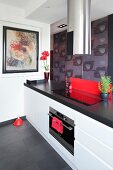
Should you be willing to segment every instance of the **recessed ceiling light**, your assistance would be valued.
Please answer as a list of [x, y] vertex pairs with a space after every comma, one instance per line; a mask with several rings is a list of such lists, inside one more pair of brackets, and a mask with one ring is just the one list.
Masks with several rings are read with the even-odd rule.
[[68, 25], [64, 24], [62, 26], [64, 27]]
[[66, 24], [62, 24], [57, 27], [61, 28], [68, 26]]

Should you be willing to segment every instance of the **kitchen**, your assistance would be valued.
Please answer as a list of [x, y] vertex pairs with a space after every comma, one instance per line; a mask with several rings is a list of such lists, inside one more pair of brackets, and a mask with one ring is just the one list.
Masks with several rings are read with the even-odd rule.
[[[7, 103], [7, 108], [4, 107], [4, 104], [1, 105], [1, 119], [0, 121], [3, 122], [18, 117], [16, 116], [20, 116], [20, 117], [24, 115], [23, 107], [24, 99], [24, 94], [23, 83], [27, 80], [25, 79], [31, 80], [29, 79], [33, 80], [42, 79], [43, 77], [43, 71], [40, 69], [39, 68], [40, 72], [36, 73], [27, 73], [9, 74], [2, 74], [2, 69], [1, 72], [1, 94], [2, 98], [1, 99], [1, 103]], [[49, 51], [50, 47], [49, 46], [49, 33], [48, 35], [49, 29], [49, 24], [39, 23], [38, 24], [39, 25], [37, 29], [37, 23], [38, 22], [26, 20], [22, 18], [23, 16], [24, 15], [22, 10], [20, 11], [19, 9], [15, 11], [18, 17], [15, 18], [13, 14], [11, 12], [10, 15], [12, 16], [9, 16], [3, 15], [4, 11], [2, 9], [1, 12], [1, 16], [2, 18], [1, 25], [6, 25], [14, 27], [20, 27], [20, 25], [24, 29], [28, 29], [37, 31], [41, 32], [42, 36], [42, 39], [40, 39], [40, 42], [42, 46], [40, 50], [41, 51], [45, 50], [45, 49]], [[53, 101], [51, 101], [54, 107], [57, 111], [57, 105], [56, 107]], [[40, 123], [39, 127], [42, 127], [43, 129], [43, 125]], [[4, 95], [4, 89], [5, 87], [5, 92], [7, 95], [8, 96]], [[2, 6], [3, 9], [7, 7], [3, 5]], [[1, 38], [2, 36], [2, 27], [1, 29]], [[45, 125], [45, 127], [45, 134], [47, 130]], [[64, 152], [66, 152], [67, 153], [64, 148], [62, 148]], [[66, 107], [67, 108], [65, 109], [70, 111], [70, 109]], [[9, 88], [13, 89], [13, 91], [9, 90]], [[12, 22], [10, 22], [10, 17], [12, 20]], [[64, 108], [62, 108], [62, 113], [64, 110]], [[24, 25], [25, 21], [27, 26]], [[39, 63], [41, 69], [41, 63]], [[18, 23], [20, 23], [20, 19], [21, 20], [21, 24]], [[2, 55], [2, 50], [1, 52], [1, 57]], [[67, 115], [69, 118], [68, 112]], [[12, 10], [16, 10], [14, 9], [12, 8]], [[43, 99], [41, 101], [45, 102], [43, 100]], [[3, 113], [5, 114], [2, 115], [2, 112]], [[32, 15], [31, 18], [29, 19], [32, 19]], [[61, 105], [58, 106], [61, 107]], [[69, 152], [68, 155], [70, 155]], [[1, 65], [2, 67], [2, 62]], [[46, 97], [45, 100], [46, 102]], [[9, 98], [10, 96], [10, 100]], [[16, 101], [15, 99], [16, 97]]]

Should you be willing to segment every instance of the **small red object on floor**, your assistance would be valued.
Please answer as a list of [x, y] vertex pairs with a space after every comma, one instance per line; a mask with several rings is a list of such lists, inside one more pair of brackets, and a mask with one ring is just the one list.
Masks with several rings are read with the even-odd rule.
[[23, 125], [23, 120], [21, 118], [17, 118], [14, 122], [13, 125], [15, 126], [19, 126]]

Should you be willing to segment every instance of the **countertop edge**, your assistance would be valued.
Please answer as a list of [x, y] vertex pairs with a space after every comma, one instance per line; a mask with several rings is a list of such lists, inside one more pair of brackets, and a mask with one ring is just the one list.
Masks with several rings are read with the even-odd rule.
[[98, 116], [94, 114], [94, 113], [84, 109], [85, 108], [82, 108], [78, 106], [65, 101], [62, 99], [55, 96], [51, 94], [46, 92], [46, 91], [41, 90], [35, 87], [33, 87], [33, 86], [26, 83], [24, 83], [24, 87], [25, 86], [37, 92], [39, 92], [39, 93], [44, 95], [58, 102], [60, 102], [60, 103], [65, 105], [66, 106], [70, 107], [70, 108], [79, 112], [82, 114], [87, 116], [101, 123], [106, 125], [111, 128], [113, 128], [113, 122], [105, 118], [98, 115]]

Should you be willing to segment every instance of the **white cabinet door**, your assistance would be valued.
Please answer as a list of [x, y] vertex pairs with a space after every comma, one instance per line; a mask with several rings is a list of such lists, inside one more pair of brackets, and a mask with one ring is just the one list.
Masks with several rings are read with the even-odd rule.
[[[75, 141], [75, 146], [74, 150], [75, 154], [74, 160], [75, 158], [75, 164], [79, 170], [85, 170], [83, 169], [92, 170], [113, 170], [113, 157], [112, 159], [113, 151], [113, 144], [110, 142], [113, 138], [113, 132], [112, 128], [110, 128], [95, 120], [77, 112], [80, 114], [76, 114], [76, 122]], [[107, 136], [107, 140], [106, 138]]]
[[36, 92], [26, 87], [24, 89], [24, 112], [28, 120], [33, 124], [35, 123], [35, 119], [36, 109], [37, 103], [35, 99], [35, 96]]
[[39, 126], [38, 127], [41, 131], [43, 133], [46, 135], [48, 135], [49, 129], [49, 115], [48, 117], [49, 109], [49, 105], [48, 98], [45, 96], [39, 93], [35, 93], [37, 94], [37, 112], [35, 116], [35, 124]]
[[40, 131], [46, 135], [48, 135], [49, 130], [48, 123], [49, 122], [48, 117], [49, 108], [48, 99], [47, 97], [33, 90], [26, 87], [25, 88], [25, 106], [24, 110], [27, 118], [32, 124], [36, 128], [40, 130]]
[[104, 161], [100, 159], [94, 154], [87, 149], [89, 148], [86, 148], [82, 145], [80, 143], [76, 142], [75, 147], [75, 160], [74, 162], [76, 166], [78, 169], [79, 170], [112, 170], [112, 167], [111, 167], [104, 162]]

